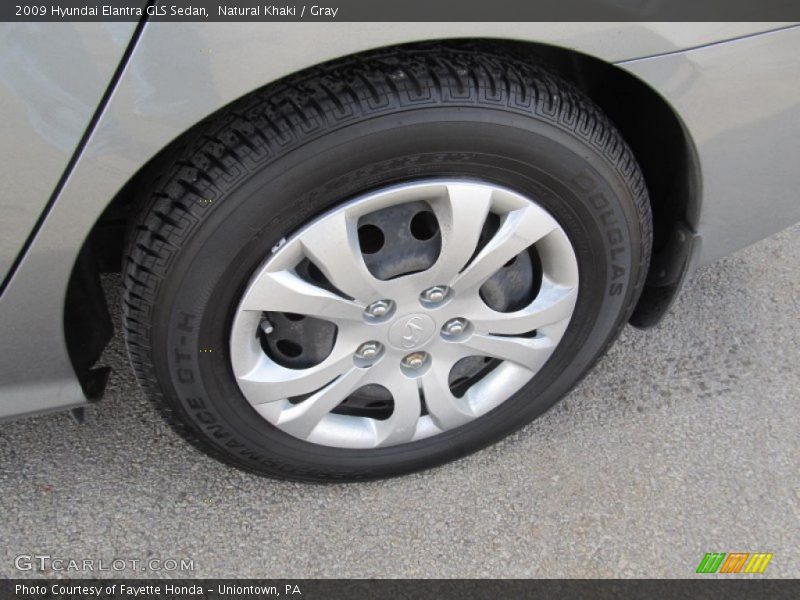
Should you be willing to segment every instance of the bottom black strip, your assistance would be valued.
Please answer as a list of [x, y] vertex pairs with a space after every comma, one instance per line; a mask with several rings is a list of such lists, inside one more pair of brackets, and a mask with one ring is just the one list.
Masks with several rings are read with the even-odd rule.
[[258, 580], [236, 579], [160, 580], [60, 579], [56, 580], [34, 579], [0, 581], [0, 598], [57, 598], [66, 600], [96, 598], [153, 600], [162, 598], [185, 599], [242, 599], [271, 598], [312, 600], [361, 599], [475, 599], [551, 597], [632, 598], [724, 598], [730, 600], [741, 598], [800, 598], [800, 580], [714, 579], [700, 575], [697, 579], [677, 580], [358, 580], [332, 580], [288, 579]]

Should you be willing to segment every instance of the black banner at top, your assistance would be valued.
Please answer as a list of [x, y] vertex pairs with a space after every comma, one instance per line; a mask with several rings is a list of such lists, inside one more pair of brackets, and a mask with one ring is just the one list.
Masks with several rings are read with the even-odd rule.
[[392, 1], [366, 0], [321, 0], [314, 2], [250, 0], [79, 0], [3, 0], [0, 4], [0, 21], [10, 22], [61, 21], [138, 21], [145, 18], [153, 21], [234, 22], [280, 22], [303, 21], [332, 22], [457, 22], [628, 21], [800, 21], [800, 0], [400, 0]]

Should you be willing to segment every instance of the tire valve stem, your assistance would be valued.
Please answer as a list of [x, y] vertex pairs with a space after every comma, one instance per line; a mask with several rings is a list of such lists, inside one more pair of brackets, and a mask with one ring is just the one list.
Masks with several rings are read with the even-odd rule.
[[285, 237], [282, 237], [271, 249], [271, 253], [274, 254], [279, 250], [285, 245], [287, 241]]
[[262, 332], [266, 335], [270, 334], [274, 331], [274, 327], [268, 319], [263, 319], [260, 323], [260, 328]]

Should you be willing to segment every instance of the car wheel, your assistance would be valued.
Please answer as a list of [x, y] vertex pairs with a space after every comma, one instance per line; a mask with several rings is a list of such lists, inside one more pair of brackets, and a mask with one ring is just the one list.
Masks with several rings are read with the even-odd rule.
[[588, 98], [564, 81], [522, 58], [459, 47], [418, 46], [370, 54], [310, 69], [242, 99], [200, 124], [159, 165], [160, 173], [130, 231], [123, 274], [125, 330], [131, 361], [141, 383], [184, 437], [211, 454], [240, 467], [276, 477], [317, 481], [379, 478], [418, 470], [458, 458], [496, 441], [534, 419], [564, 395], [592, 365], [628, 320], [642, 287], [649, 260], [652, 224], [646, 190], [636, 161], [614, 126]]

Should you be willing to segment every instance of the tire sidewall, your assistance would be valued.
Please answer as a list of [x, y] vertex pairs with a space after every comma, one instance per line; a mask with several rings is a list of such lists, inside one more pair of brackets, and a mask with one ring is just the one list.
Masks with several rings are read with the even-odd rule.
[[[371, 118], [320, 137], [265, 164], [256, 164], [238, 179], [219, 187], [200, 212], [197, 224], [170, 266], [170, 277], [163, 282], [152, 318], [153, 360], [166, 399], [192, 429], [243, 467], [300, 479], [338, 479], [375, 478], [417, 470], [451, 460], [500, 439], [547, 410], [577, 382], [620, 329], [633, 307], [643, 256], [636, 201], [622, 174], [598, 149], [550, 122], [495, 109], [441, 107]], [[260, 417], [241, 394], [230, 368], [228, 341], [232, 317], [252, 273], [270, 255], [270, 249], [313, 218], [357, 196], [396, 183], [436, 178], [458, 178], [502, 185], [531, 198], [553, 215], [569, 236], [578, 259], [581, 285], [573, 318], [554, 355], [526, 386], [491, 412], [455, 430], [412, 443], [366, 451], [317, 446], [289, 436]]]

